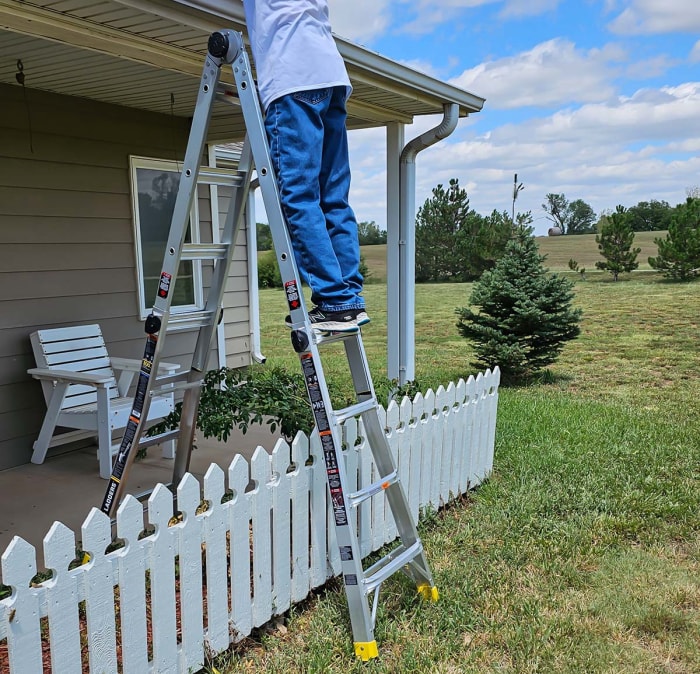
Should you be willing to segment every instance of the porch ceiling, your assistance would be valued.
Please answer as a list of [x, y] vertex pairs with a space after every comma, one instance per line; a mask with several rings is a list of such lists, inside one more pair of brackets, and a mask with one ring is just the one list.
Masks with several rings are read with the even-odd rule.
[[[171, 0], [39, 0], [30, 3], [19, 0], [0, 0], [0, 82], [16, 86], [17, 61], [22, 59], [26, 87], [184, 117], [192, 116], [209, 33], [223, 26], [244, 31], [242, 3], [228, 0], [226, 12], [200, 2], [185, 3]], [[391, 121], [410, 123], [415, 115], [440, 114], [445, 103], [458, 103], [462, 116], [481, 109], [483, 99], [412, 70], [340, 39], [339, 46], [347, 63], [354, 90], [350, 103], [348, 125], [352, 128], [376, 126]], [[239, 139], [243, 133], [242, 118], [227, 106], [216, 107], [210, 128], [211, 139], [218, 141]], [[222, 80], [232, 82], [230, 70], [223, 68]]]

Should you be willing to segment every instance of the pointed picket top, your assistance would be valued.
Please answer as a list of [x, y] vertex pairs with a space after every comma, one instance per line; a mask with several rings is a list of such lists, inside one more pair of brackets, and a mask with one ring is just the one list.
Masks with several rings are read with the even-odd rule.
[[295, 465], [294, 474], [301, 470], [305, 465], [310, 456], [309, 438], [303, 432], [298, 432], [291, 444], [291, 459], [293, 464]]
[[60, 522], [55, 521], [46, 535], [43, 540], [44, 556], [45, 564], [46, 568], [54, 572], [54, 579], [60, 574], [67, 572], [69, 565], [75, 557], [75, 536], [73, 531]]
[[497, 388], [500, 384], [501, 376], [501, 371], [499, 366], [495, 366], [493, 372], [494, 380], [494, 384]]
[[481, 398], [483, 396], [484, 382], [484, 376], [482, 372], [478, 372], [476, 379], [475, 394], [477, 398]]
[[452, 380], [447, 386], [445, 390], [445, 400], [447, 409], [443, 411], [447, 414], [452, 413], [452, 409], [455, 405], [455, 401], [457, 396], [457, 390]]
[[212, 463], [206, 472], [203, 479], [204, 495], [204, 499], [209, 502], [210, 507], [217, 507], [220, 505], [225, 493], [225, 474], [223, 470], [218, 464]]
[[290, 465], [290, 447], [284, 439], [278, 438], [270, 455], [271, 481], [272, 484], [278, 484], [287, 471]]
[[261, 446], [257, 446], [250, 460], [250, 464], [251, 478], [255, 484], [253, 491], [259, 491], [262, 487], [270, 482], [271, 478], [271, 473], [270, 456], [266, 450]]
[[159, 482], [148, 499], [148, 508], [149, 522], [157, 528], [156, 535], [157, 537], [163, 530], [167, 529], [169, 522], [173, 516], [173, 496], [171, 491], [163, 484]]
[[389, 405], [386, 412], [386, 427], [389, 431], [389, 435], [391, 435], [398, 430], [400, 418], [400, 410], [396, 402], [392, 400]]
[[116, 517], [117, 521], [117, 533], [119, 537], [125, 540], [127, 548], [137, 542], [139, 536], [144, 529], [143, 512], [143, 505], [131, 494], [125, 496], [117, 511]]
[[14, 588], [21, 588], [28, 587], [31, 580], [37, 573], [36, 554], [36, 549], [32, 545], [22, 538], [18, 536], [14, 536], [11, 542], [4, 552], [1, 559], [3, 583]]
[[228, 473], [228, 486], [233, 492], [233, 500], [229, 503], [235, 503], [243, 497], [249, 482], [249, 473], [250, 467], [248, 463], [242, 455], [237, 454], [234, 458], [229, 466]]
[[456, 392], [455, 399], [457, 404], [461, 406], [464, 404], [467, 392], [467, 388], [466, 383], [463, 378], [460, 378], [456, 386]]
[[188, 472], [184, 475], [179, 484], [177, 490], [177, 499], [178, 509], [183, 515], [183, 524], [188, 518], [196, 516], [196, 512], [201, 502], [200, 484], [192, 474]]
[[108, 545], [111, 543], [111, 525], [109, 516], [94, 506], [84, 521], [81, 530], [81, 534], [82, 544], [85, 552], [90, 554], [90, 564], [93, 565], [96, 558], [102, 558]]
[[413, 404], [410, 399], [406, 395], [401, 402], [399, 410], [399, 415], [401, 427], [404, 432], [410, 424], [413, 418]]

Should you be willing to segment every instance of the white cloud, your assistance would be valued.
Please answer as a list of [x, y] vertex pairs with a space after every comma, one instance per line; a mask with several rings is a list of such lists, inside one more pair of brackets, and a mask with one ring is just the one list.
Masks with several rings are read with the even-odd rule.
[[526, 106], [546, 106], [576, 102], [601, 101], [614, 94], [610, 82], [615, 72], [615, 65], [626, 58], [625, 52], [616, 45], [607, 45], [600, 49], [580, 50], [571, 42], [560, 38], [556, 38], [537, 45], [527, 52], [484, 63], [466, 71], [450, 82], [469, 91], [476, 91], [487, 99], [487, 106], [497, 109], [518, 108]]
[[[689, 82], [677, 86], [640, 90], [632, 96], [587, 104], [577, 109], [563, 110], [551, 115], [517, 124], [511, 123], [480, 133], [476, 121], [463, 120], [451, 137], [420, 153], [417, 158], [416, 209], [429, 197], [434, 186], [456, 177], [468, 191], [472, 207], [482, 213], [511, 210], [513, 173], [526, 185], [515, 204], [518, 211], [532, 210], [537, 234], [546, 233], [548, 224], [541, 207], [547, 192], [563, 192], [571, 200], [581, 198], [592, 206], [597, 213], [620, 204], [630, 206], [648, 199], [665, 200], [674, 205], [685, 200], [685, 188], [698, 182], [696, 177], [700, 172], [700, 141], [697, 137], [697, 120], [700, 116], [700, 83]], [[352, 203], [360, 220], [374, 220], [383, 227], [386, 213], [383, 132], [351, 132], [353, 171]], [[420, 129], [407, 128], [406, 141], [440, 120], [421, 120]]]
[[503, 18], [530, 16], [536, 16], [552, 10], [556, 9], [559, 4], [559, 0], [506, 0], [504, 8], [501, 10], [500, 15]]
[[691, 32], [700, 30], [700, 2], [696, 0], [631, 0], [628, 7], [623, 10], [609, 25], [611, 31], [621, 34], [654, 34], [676, 32]]
[[350, 2], [346, 0], [329, 0], [329, 14], [333, 31], [340, 36], [358, 42], [364, 42], [369, 41], [386, 30], [389, 22], [389, 12], [390, 0], [354, 0]]
[[690, 54], [690, 58], [691, 62], [700, 62], [700, 39], [693, 47]]
[[[401, 26], [402, 31], [413, 34], [424, 34], [432, 32], [436, 26], [450, 22], [461, 14], [463, 10], [500, 2], [503, 0], [441, 0], [437, 2], [430, 0], [420, 0], [416, 3], [412, 0], [399, 0], [398, 4], [409, 5], [412, 13], [413, 19]], [[401, 9], [397, 8], [397, 17], [404, 13]]]

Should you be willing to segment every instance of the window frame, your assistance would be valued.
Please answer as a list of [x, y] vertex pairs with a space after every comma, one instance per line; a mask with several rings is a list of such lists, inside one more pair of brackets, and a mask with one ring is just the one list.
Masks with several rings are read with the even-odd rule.
[[[151, 298], [146, 298], [146, 280], [143, 263], [142, 229], [139, 212], [138, 169], [157, 170], [181, 174], [181, 163], [173, 160], [131, 155], [129, 159], [129, 174], [136, 259], [136, 267], [138, 310], [140, 320], [145, 320], [151, 312], [155, 299], [155, 295]], [[204, 307], [204, 299], [202, 269], [202, 264], [200, 260], [191, 260], [194, 299], [193, 303], [184, 305], [171, 305], [171, 314], [185, 314], [201, 311]], [[190, 235], [192, 243], [200, 243], [200, 229], [198, 205], [198, 195], [195, 193], [190, 214]], [[184, 323], [181, 327], [186, 328], [188, 324]]]

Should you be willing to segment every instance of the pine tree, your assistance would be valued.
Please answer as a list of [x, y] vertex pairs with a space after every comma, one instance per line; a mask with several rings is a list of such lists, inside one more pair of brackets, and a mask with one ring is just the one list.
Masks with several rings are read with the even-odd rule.
[[658, 248], [658, 257], [649, 257], [649, 263], [651, 267], [658, 270], [666, 277], [674, 280], [687, 281], [700, 275], [700, 198], [689, 197], [685, 204], [680, 205], [674, 210], [669, 227], [668, 234], [665, 239], [656, 238], [655, 242]]
[[611, 214], [601, 225], [600, 234], [596, 235], [595, 239], [601, 254], [606, 260], [596, 262], [596, 268], [609, 271], [613, 275], [613, 280], [617, 282], [620, 272], [630, 272], [637, 268], [639, 263], [635, 260], [642, 248], [632, 248], [635, 234], [630, 225], [626, 210], [623, 206], [618, 205], [615, 212]]
[[451, 179], [447, 189], [440, 185], [433, 189], [432, 195], [419, 210], [416, 219], [416, 248], [415, 277], [417, 282], [460, 282], [478, 278], [485, 269], [492, 268], [497, 258], [501, 255], [512, 232], [510, 217], [495, 211], [489, 216], [483, 217], [470, 208], [467, 192], [460, 187], [457, 179]]
[[579, 336], [581, 309], [572, 309], [573, 284], [565, 278], [550, 273], [543, 265], [545, 257], [540, 255], [530, 229], [520, 229], [492, 270], [485, 272], [473, 288], [469, 307], [458, 308], [456, 312], [459, 317], [457, 325], [460, 334], [473, 342], [477, 361], [473, 364], [478, 367], [500, 367], [504, 381], [514, 382], [528, 378], [556, 361], [562, 350], [565, 342]]

